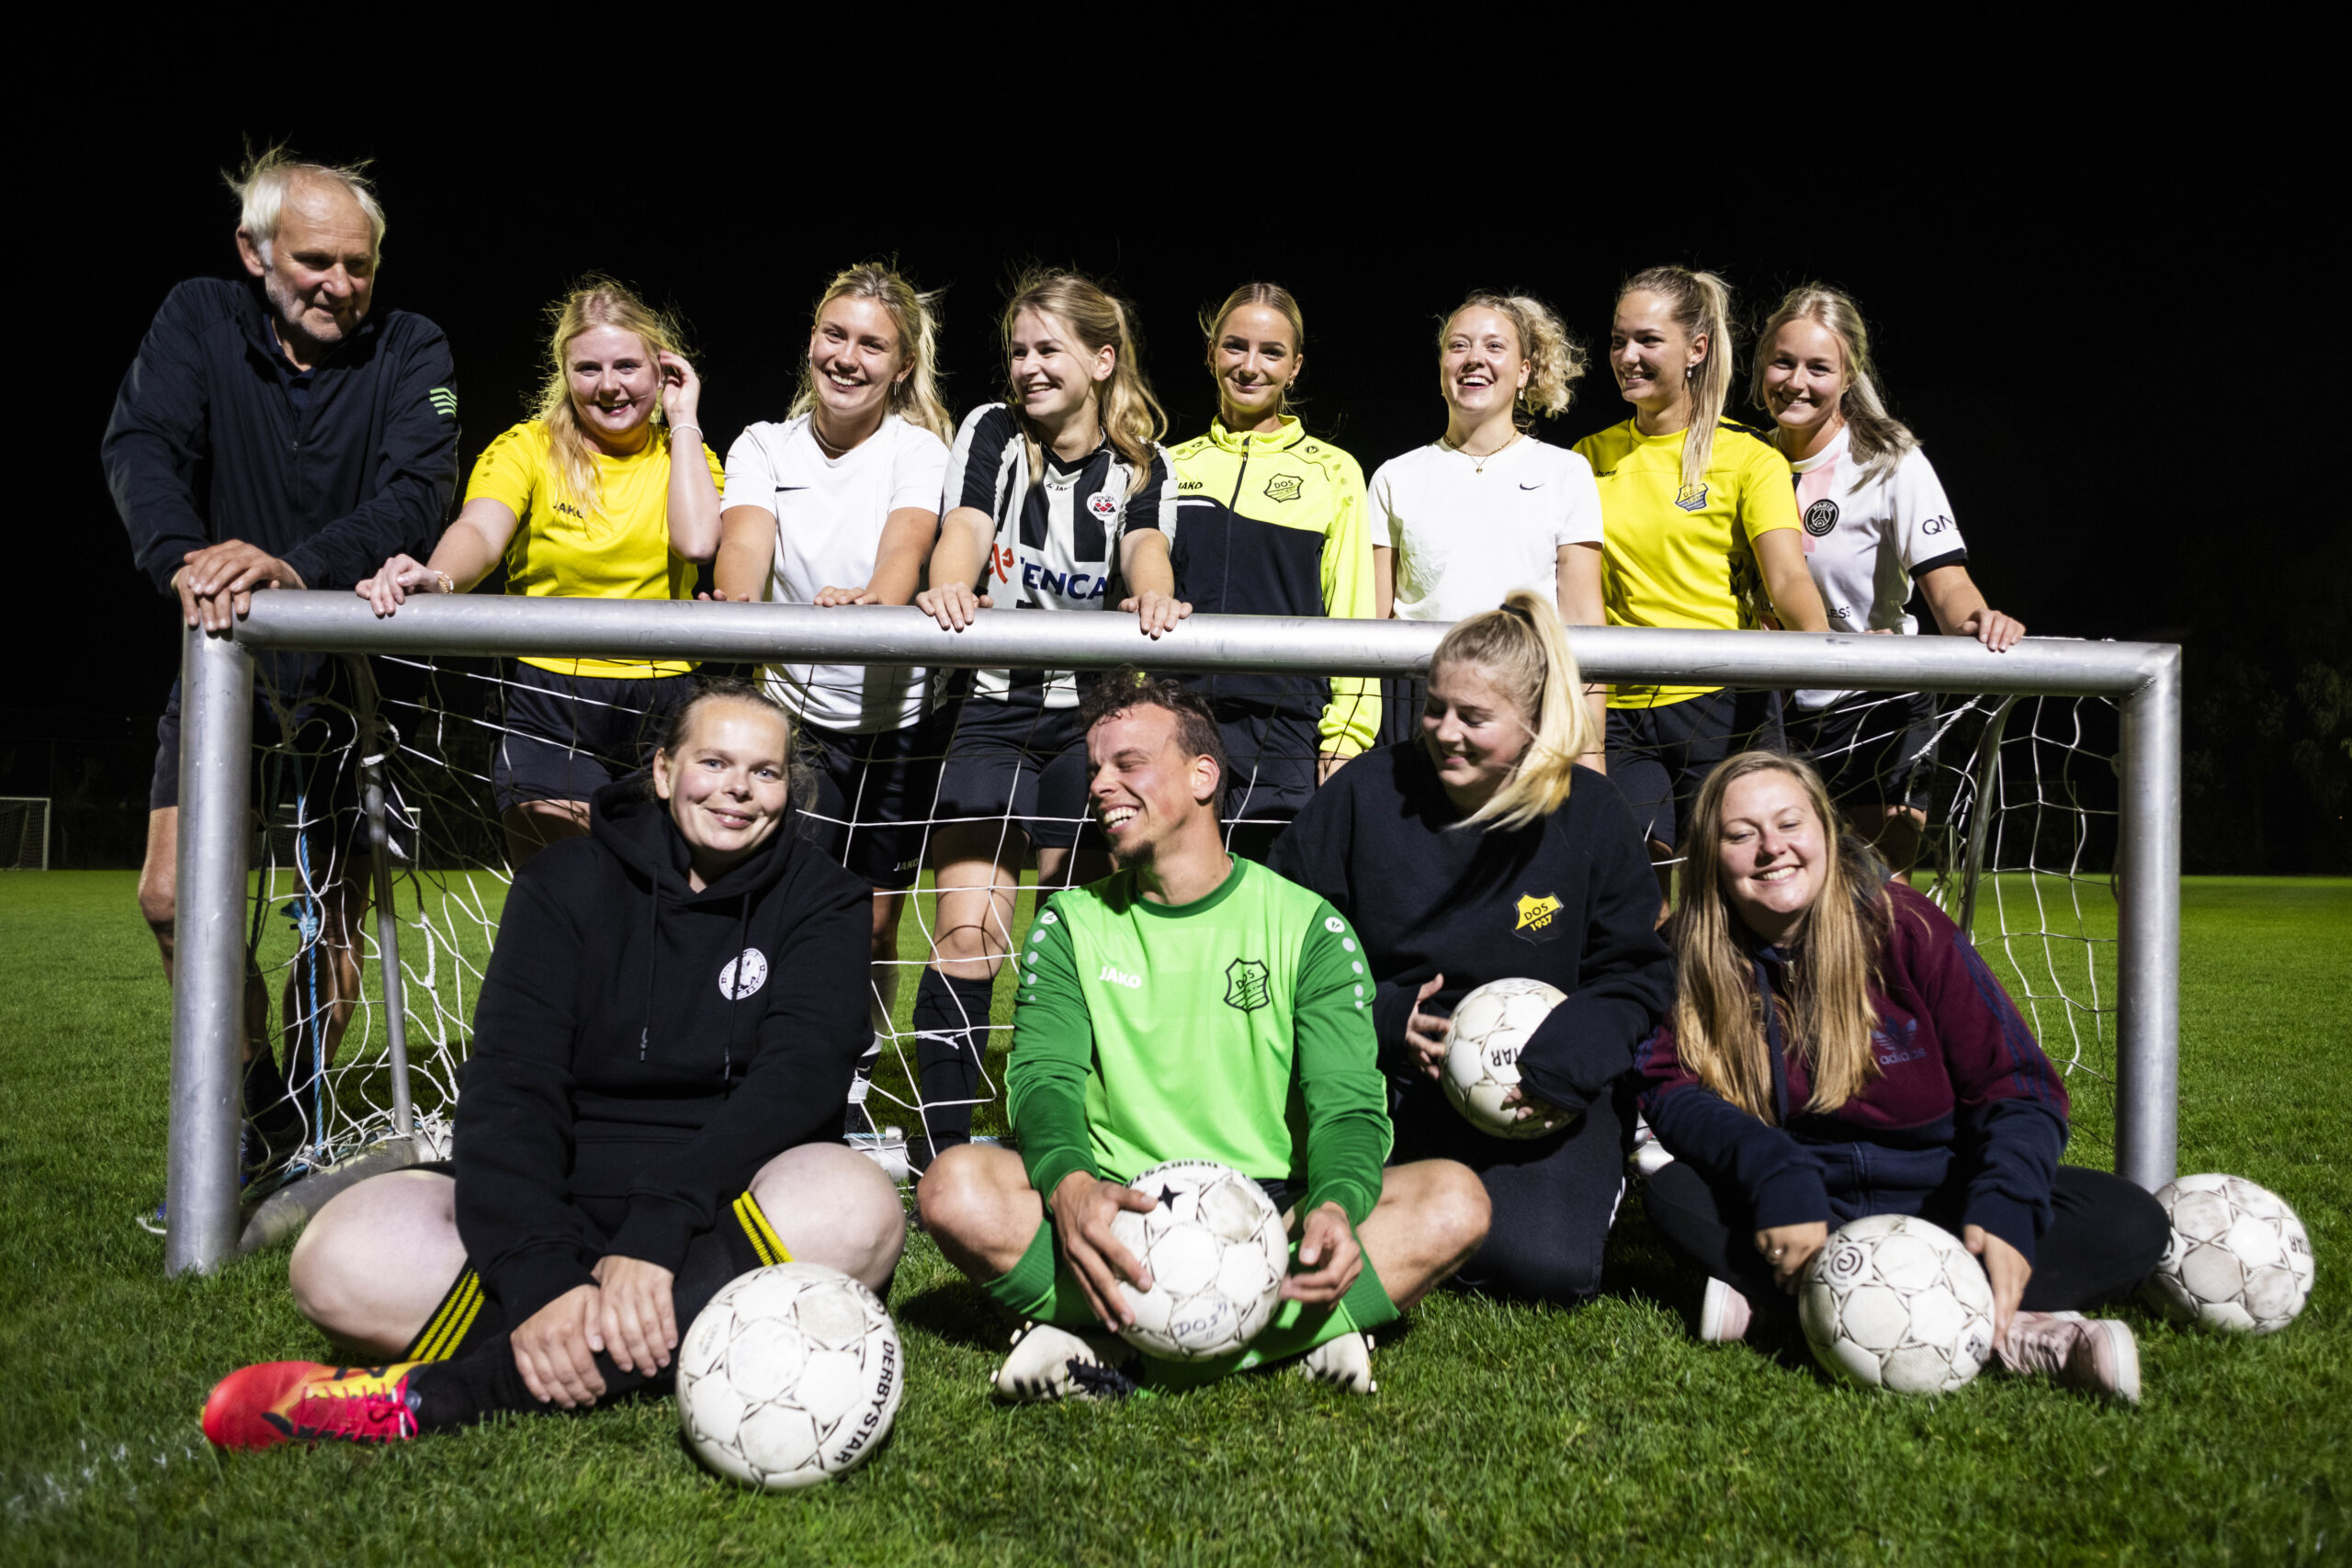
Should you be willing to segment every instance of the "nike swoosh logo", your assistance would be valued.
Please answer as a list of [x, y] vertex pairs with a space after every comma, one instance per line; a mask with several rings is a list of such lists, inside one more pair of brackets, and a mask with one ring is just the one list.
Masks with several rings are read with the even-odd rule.
[[1532, 484], [1521, 482], [1518, 487], [1522, 491], [1531, 491], [1543, 488], [1542, 482]]
[[804, 490], [810, 487], [798, 485], [779, 485], [775, 487], [776, 493], [782, 493]]

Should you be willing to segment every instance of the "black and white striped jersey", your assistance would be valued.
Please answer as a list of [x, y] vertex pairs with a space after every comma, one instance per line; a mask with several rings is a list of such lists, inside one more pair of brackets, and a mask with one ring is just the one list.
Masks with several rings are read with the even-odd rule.
[[[996, 609], [1094, 610], [1115, 607], [1126, 592], [1118, 582], [1118, 543], [1127, 530], [1150, 527], [1173, 538], [1176, 496], [1166, 452], [1156, 445], [1145, 484], [1130, 495], [1134, 468], [1107, 439], [1076, 465], [1066, 465], [1046, 450], [1041, 481], [1032, 483], [1019, 420], [1007, 406], [997, 402], [973, 411], [960, 427], [947, 469], [942, 515], [964, 506], [988, 513], [996, 525], [989, 561], [976, 588], [992, 598]], [[1071, 708], [1080, 701], [1074, 671], [984, 669], [975, 672], [974, 697], [1026, 707]]]

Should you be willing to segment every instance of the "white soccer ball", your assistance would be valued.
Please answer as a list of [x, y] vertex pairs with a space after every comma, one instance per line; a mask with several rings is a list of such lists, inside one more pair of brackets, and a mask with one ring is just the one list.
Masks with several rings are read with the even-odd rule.
[[1567, 1119], [1532, 1116], [1519, 1119], [1520, 1106], [1504, 1106], [1504, 1098], [1521, 1083], [1518, 1058], [1529, 1038], [1567, 994], [1550, 984], [1532, 978], [1508, 978], [1488, 983], [1467, 993], [1453, 1012], [1442, 1082], [1448, 1099], [1467, 1121], [1490, 1135], [1516, 1139], [1541, 1137], [1557, 1130]]
[[2271, 1191], [2236, 1176], [2211, 1173], [2180, 1177], [2154, 1193], [2172, 1224], [2166, 1251], [2143, 1290], [2144, 1299], [2171, 1319], [2227, 1331], [2271, 1334], [2292, 1321], [2306, 1305], [2315, 1277], [2315, 1260], [2306, 1230], [2291, 1208]]
[[891, 1427], [901, 1396], [905, 1359], [898, 1331], [879, 1300], [862, 1284], [838, 1269], [794, 1261], [759, 1269], [736, 1278], [719, 1292], [688, 1328], [677, 1354], [676, 1398], [684, 1437], [704, 1463], [723, 1476], [767, 1490], [792, 1489], [821, 1482], [852, 1469], [871, 1454]]
[[1918, 1217], [1883, 1213], [1858, 1219], [1837, 1230], [1807, 1267], [1799, 1299], [1802, 1325], [1816, 1359], [1835, 1373], [1858, 1383], [1918, 1394], [1948, 1393], [1968, 1383], [1993, 1354], [1995, 1303], [1989, 1280], [1977, 1258], [1951, 1234]]
[[1119, 1282], [1136, 1320], [1121, 1337], [1149, 1354], [1170, 1359], [1204, 1359], [1238, 1351], [1261, 1333], [1272, 1316], [1288, 1262], [1289, 1244], [1281, 1214], [1261, 1188], [1245, 1175], [1213, 1160], [1189, 1159], [1167, 1162], [1139, 1174], [1129, 1186], [1155, 1199], [1151, 1211], [1120, 1211], [1112, 1221], [1112, 1235], [1148, 1269], [1153, 1284], [1148, 1292]]

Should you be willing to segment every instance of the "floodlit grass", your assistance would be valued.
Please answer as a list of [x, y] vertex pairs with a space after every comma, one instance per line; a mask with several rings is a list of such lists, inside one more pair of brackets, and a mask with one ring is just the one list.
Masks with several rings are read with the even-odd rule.
[[[1382, 1393], [1361, 1400], [1272, 1375], [1114, 1407], [991, 1408], [981, 1392], [1003, 1333], [919, 1236], [891, 1302], [908, 1342], [910, 1380], [894, 1438], [864, 1472], [809, 1495], [755, 1496], [707, 1479], [681, 1450], [666, 1403], [503, 1423], [399, 1449], [213, 1456], [195, 1427], [206, 1389], [236, 1364], [322, 1350], [286, 1297], [283, 1252], [242, 1260], [209, 1280], [164, 1280], [160, 1242], [130, 1223], [162, 1190], [168, 1000], [125, 873], [0, 874], [0, 1562], [2340, 1562], [2352, 1537], [2351, 1326], [2344, 1281], [2352, 1210], [2352, 883], [2214, 879], [2188, 883], [2184, 900], [2182, 1168], [2234, 1170], [2280, 1192], [2302, 1213], [2320, 1258], [2318, 1292], [2301, 1322], [2256, 1341], [2175, 1332], [2136, 1311], [2149, 1393], [2142, 1409], [2120, 1413], [1995, 1376], [1940, 1401], [1907, 1401], [1826, 1384], [1793, 1352], [1697, 1346], [1635, 1199], [1612, 1238], [1611, 1291], [1588, 1309], [1563, 1314], [1440, 1296], [1376, 1361]], [[2105, 1095], [2077, 1093], [2084, 1156], [2112, 1147]]]

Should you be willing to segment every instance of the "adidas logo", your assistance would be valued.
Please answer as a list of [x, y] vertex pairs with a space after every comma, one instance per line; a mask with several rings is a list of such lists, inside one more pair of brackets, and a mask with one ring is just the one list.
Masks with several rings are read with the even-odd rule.
[[435, 387], [428, 391], [427, 399], [437, 413], [446, 419], [454, 421], [457, 416], [458, 402], [456, 394], [452, 389]]

